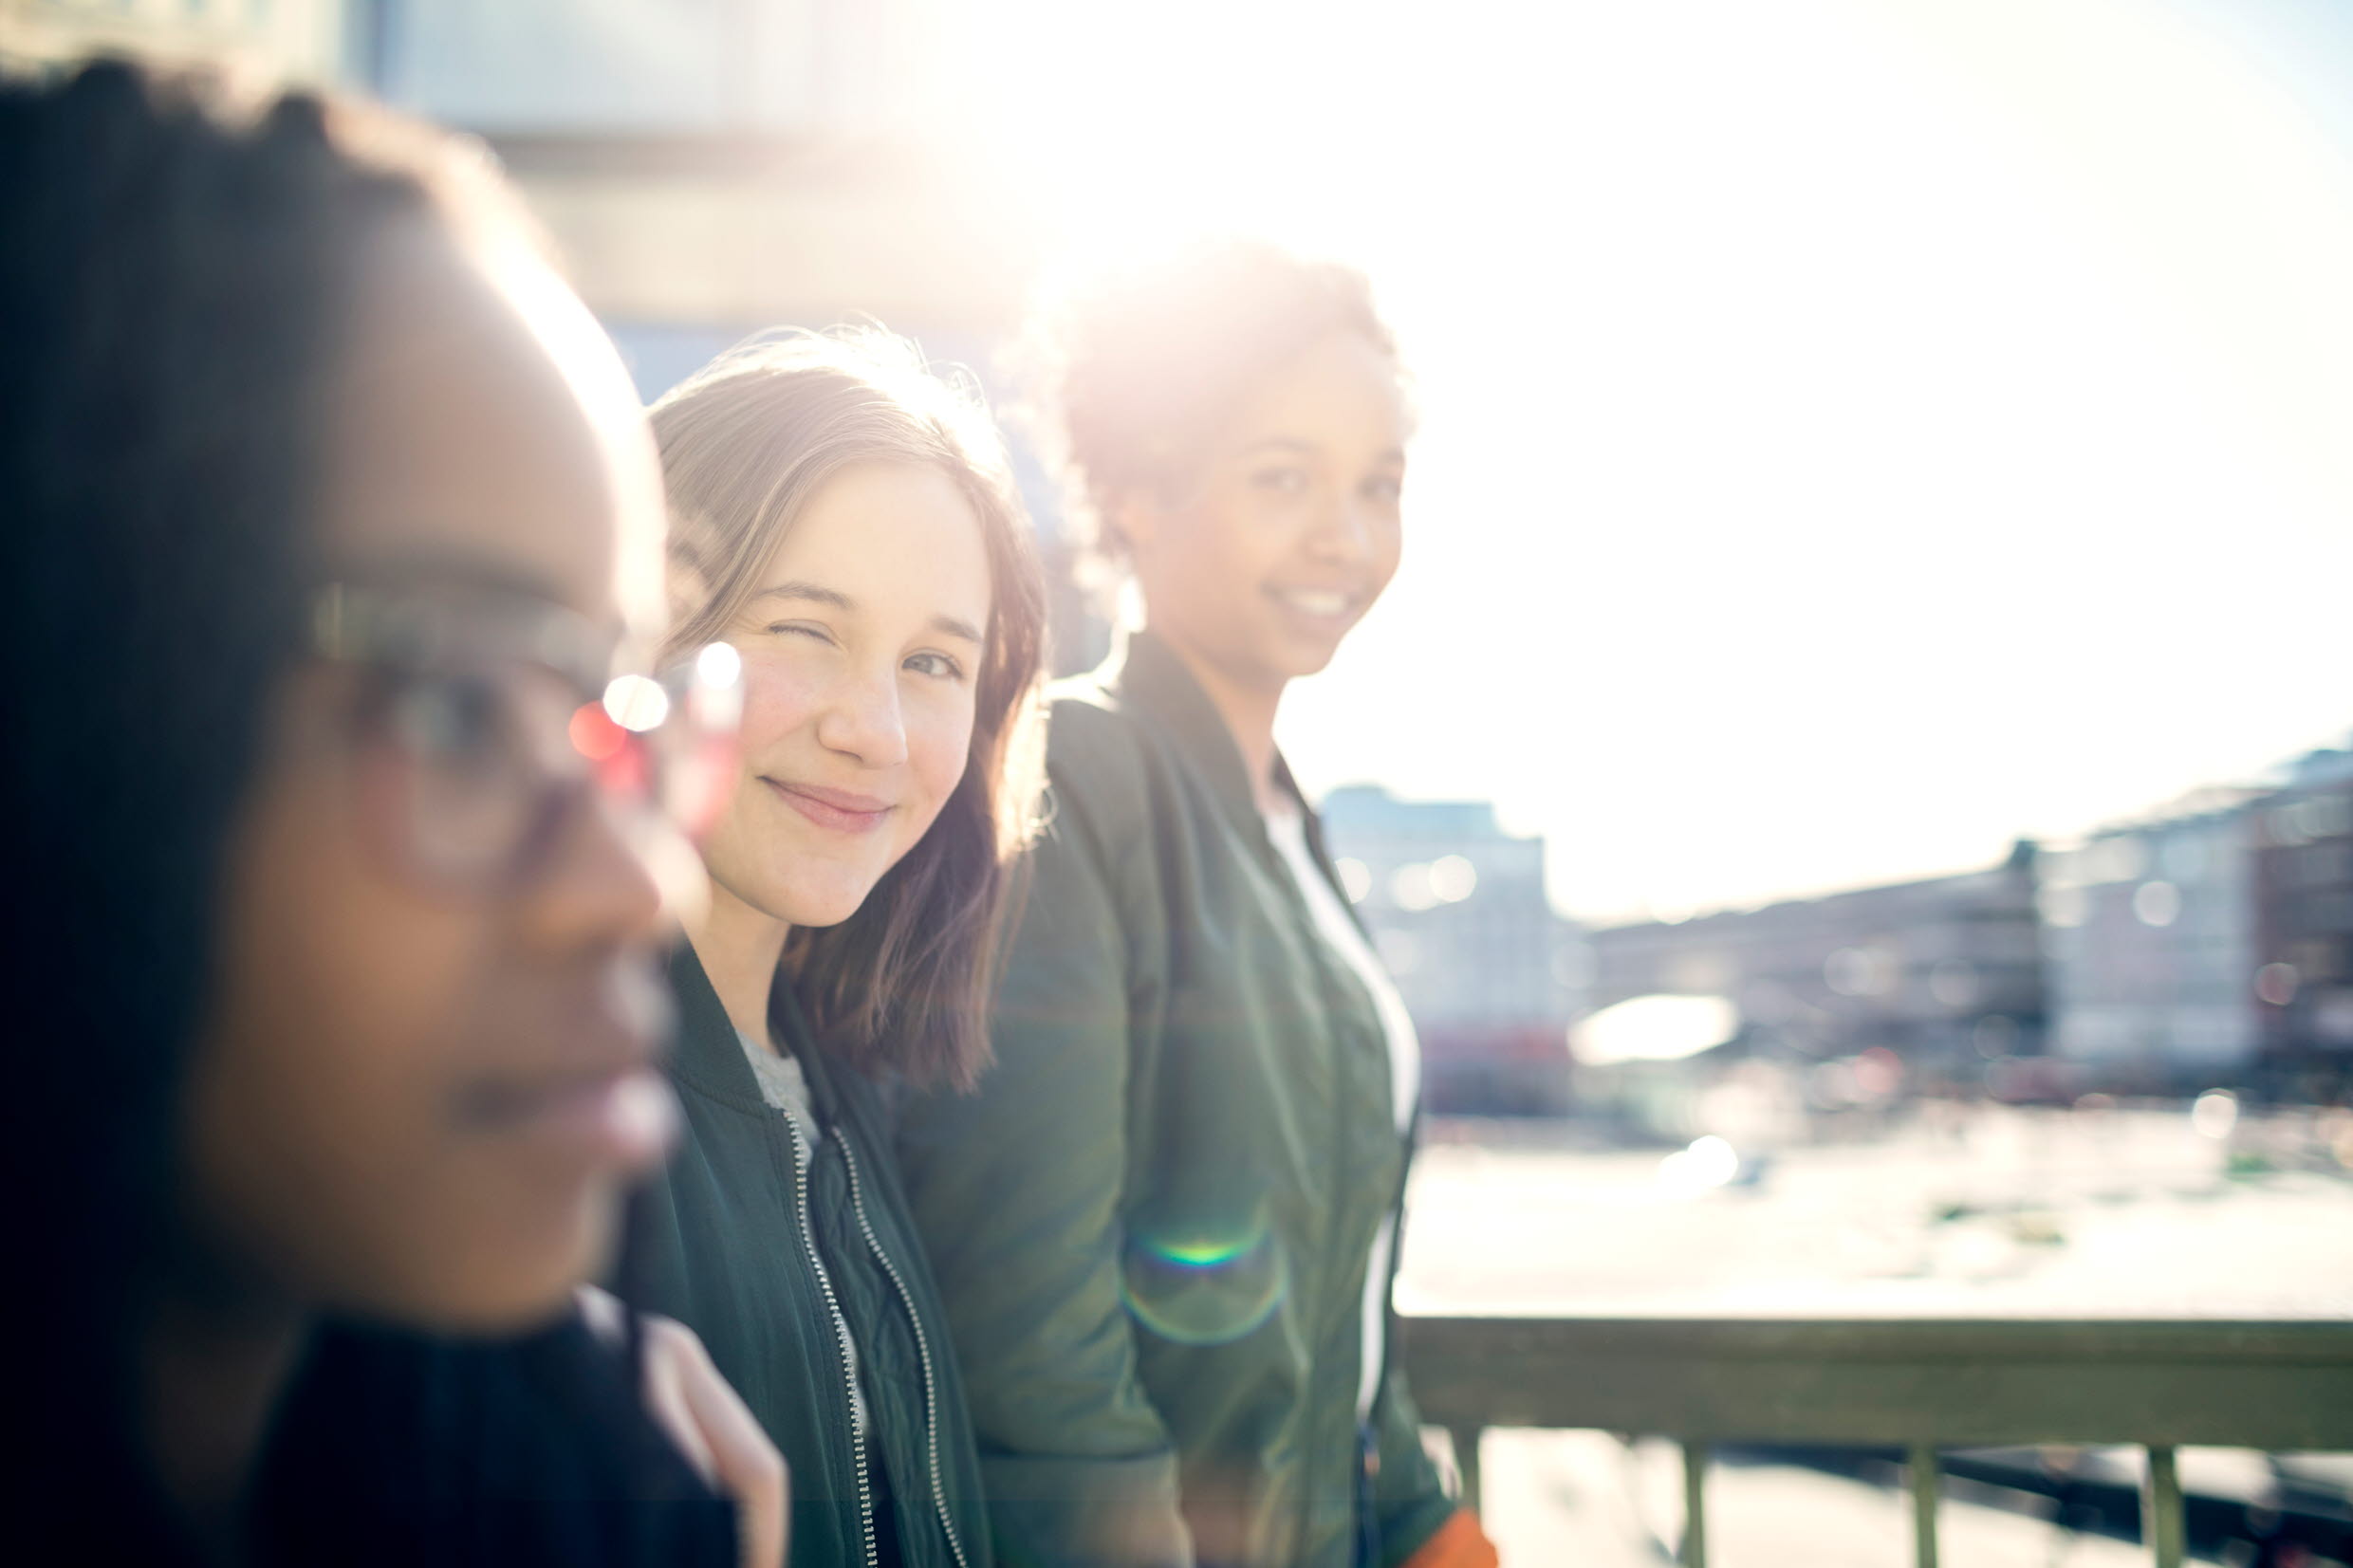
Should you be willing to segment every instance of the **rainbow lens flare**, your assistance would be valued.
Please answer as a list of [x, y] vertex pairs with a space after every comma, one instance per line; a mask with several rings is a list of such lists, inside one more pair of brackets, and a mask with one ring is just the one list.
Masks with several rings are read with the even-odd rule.
[[1159, 1337], [1182, 1344], [1199, 1346], [1234, 1342], [1264, 1325], [1283, 1300], [1289, 1284], [1288, 1258], [1260, 1217], [1235, 1227], [1171, 1227], [1152, 1232], [1130, 1232], [1123, 1263], [1122, 1282], [1126, 1306], [1139, 1324]]

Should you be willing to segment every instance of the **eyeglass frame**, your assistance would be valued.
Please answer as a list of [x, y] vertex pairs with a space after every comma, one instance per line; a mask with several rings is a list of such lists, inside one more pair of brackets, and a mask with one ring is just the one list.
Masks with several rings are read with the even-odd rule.
[[[723, 745], [731, 762], [718, 773], [732, 779], [732, 742], [742, 707], [741, 658], [729, 643], [712, 643], [657, 672], [626, 637], [569, 607], [523, 591], [468, 587], [449, 596], [432, 587], [384, 586], [342, 581], [324, 583], [310, 597], [308, 653], [331, 664], [412, 679], [508, 666], [536, 667], [556, 677], [579, 698], [565, 726], [565, 754], [579, 761], [578, 768], [549, 769], [544, 749], [528, 762], [531, 777], [521, 784], [518, 823], [500, 851], [481, 850], [466, 867], [433, 866], [413, 800], [395, 854], [406, 870], [430, 882], [472, 887], [526, 879], [558, 827], [584, 798], [620, 795], [605, 766], [623, 747], [643, 768], [641, 810], [694, 834], [702, 823], [682, 815], [664, 788], [673, 761], [661, 743], [686, 731], [708, 766], [713, 743]], [[381, 737], [418, 775], [434, 762], [390, 729]], [[499, 604], [505, 614], [484, 618], [451, 613], [467, 597]], [[613, 743], [600, 754], [584, 742], [584, 728]], [[482, 633], [522, 633], [506, 648]]]

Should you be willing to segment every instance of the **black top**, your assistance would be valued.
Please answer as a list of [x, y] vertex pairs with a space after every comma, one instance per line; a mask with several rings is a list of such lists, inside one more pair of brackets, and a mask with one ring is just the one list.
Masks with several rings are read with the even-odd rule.
[[0, 1487], [9, 1534], [0, 1557], [12, 1563], [139, 1564], [141, 1568], [738, 1568], [735, 1510], [702, 1483], [643, 1410], [628, 1363], [574, 1318], [519, 1339], [458, 1341], [337, 1323], [320, 1328], [271, 1422], [244, 1519], [244, 1550], [226, 1560], [193, 1539], [137, 1458], [69, 1455], [47, 1433], [22, 1433]]
[[714, 1498], [645, 1413], [621, 1356], [603, 1347], [576, 1318], [539, 1335], [506, 1342], [454, 1342], [349, 1327], [330, 1328], [317, 1341], [271, 1438], [255, 1511], [254, 1559], [272, 1568], [314, 1564], [505, 1568], [733, 1568], [738, 1556], [732, 1505]]

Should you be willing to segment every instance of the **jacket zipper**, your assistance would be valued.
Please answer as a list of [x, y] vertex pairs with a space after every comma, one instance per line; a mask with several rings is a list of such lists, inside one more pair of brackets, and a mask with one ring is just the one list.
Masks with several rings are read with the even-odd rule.
[[[816, 1249], [808, 1200], [808, 1171], [802, 1165], [803, 1141], [798, 1128], [787, 1115], [784, 1119], [794, 1157], [796, 1205], [804, 1247], [829, 1311], [835, 1330], [848, 1406], [852, 1413], [852, 1445], [861, 1536], [866, 1568], [879, 1568], [879, 1548], [872, 1519], [871, 1485], [867, 1467], [865, 1437], [858, 1429], [856, 1411], [859, 1401], [847, 1327], [828, 1274]], [[850, 1165], [854, 1204], [856, 1189], [855, 1164]], [[843, 1151], [846, 1160], [849, 1153], [845, 1142]]]
[[919, 1313], [892, 1258], [883, 1250], [864, 1210], [857, 1163], [845, 1138], [841, 1148], [849, 1175], [853, 1210], [867, 1245], [899, 1296], [913, 1328], [923, 1376], [926, 1403], [926, 1434], [932, 1493], [936, 1510], [958, 1568], [970, 1568], [945, 1501], [939, 1446], [937, 1402], [934, 1366]]

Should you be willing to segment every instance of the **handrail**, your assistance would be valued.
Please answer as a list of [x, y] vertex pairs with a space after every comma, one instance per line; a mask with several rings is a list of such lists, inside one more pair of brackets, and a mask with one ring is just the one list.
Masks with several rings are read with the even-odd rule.
[[1680, 1560], [1705, 1568], [1703, 1483], [1709, 1445], [1727, 1442], [1899, 1446], [1909, 1453], [1918, 1562], [1936, 1568], [1936, 1450], [2049, 1443], [2140, 1445], [2150, 1456], [2143, 1530], [2160, 1568], [2179, 1568], [2185, 1530], [2174, 1449], [2187, 1444], [2285, 1449], [2353, 1450], [2353, 1321], [2205, 1321], [2190, 1319], [1578, 1317], [1411, 1314], [1400, 1323], [1404, 1367], [1424, 1418], [1453, 1432], [1467, 1502], [1477, 1501], [1479, 1434], [1488, 1427], [1587, 1429], [1668, 1435], [1683, 1445], [1687, 1517]]

